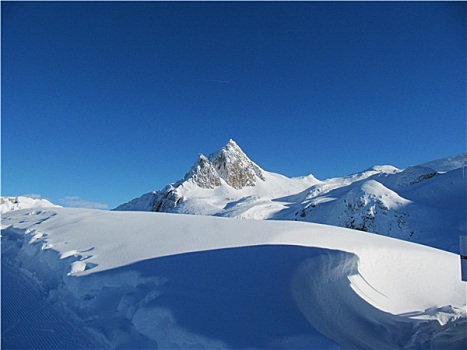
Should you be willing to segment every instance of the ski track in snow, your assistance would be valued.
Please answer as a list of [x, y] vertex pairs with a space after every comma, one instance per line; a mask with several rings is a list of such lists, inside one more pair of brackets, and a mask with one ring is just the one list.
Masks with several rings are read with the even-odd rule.
[[2, 259], [1, 274], [2, 286], [1, 311], [2, 330], [1, 335], [1, 348], [6, 349], [101, 349], [104, 345], [93, 338], [92, 334], [84, 329], [83, 324], [66, 317], [64, 309], [59, 305], [53, 305], [40, 290], [38, 285], [29, 277], [20, 272], [17, 268]]
[[[452, 253], [367, 233], [328, 226], [304, 223], [244, 220], [183, 215], [52, 208], [54, 209], [12, 211], [2, 217], [2, 260], [9, 263], [2, 272], [3, 285], [7, 285], [2, 326], [4, 347], [35, 348], [61, 348], [64, 344], [69, 348], [92, 348], [98, 340], [107, 347], [130, 348], [305, 348], [334, 349], [339, 348], [386, 349], [466, 348], [465, 284], [460, 282], [459, 257]], [[20, 288], [28, 283], [17, 271], [26, 271], [39, 281], [47, 295], [33, 293], [34, 288]], [[93, 332], [88, 336], [75, 335], [84, 326]], [[65, 308], [74, 313], [75, 318], [66, 317]]]

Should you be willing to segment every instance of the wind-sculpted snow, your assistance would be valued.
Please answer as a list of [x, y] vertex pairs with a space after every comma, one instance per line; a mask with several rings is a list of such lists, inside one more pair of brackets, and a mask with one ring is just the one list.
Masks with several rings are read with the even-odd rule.
[[[358, 270], [359, 257], [349, 253], [328, 251], [303, 262], [293, 277], [292, 290], [298, 305], [307, 319], [323, 334], [329, 336], [344, 348], [354, 349], [462, 349], [467, 343], [466, 336], [467, 318], [464, 310], [447, 306], [447, 319], [443, 319], [443, 312], [446, 308], [435, 308], [416, 313], [410, 313], [395, 315], [384, 311], [367, 302], [365, 299], [390, 299], [384, 293], [368, 283], [360, 274]], [[416, 317], [423, 319], [430, 316], [436, 318], [438, 322], [419, 322], [415, 321]], [[349, 336], [349, 327], [351, 327], [353, 335]], [[361, 298], [358, 294], [366, 296]], [[310, 304], [310, 300], [316, 301]]]
[[[56, 311], [62, 309], [73, 315], [67, 329], [70, 333], [82, 328], [89, 332], [87, 347], [144, 348], [292, 348], [329, 349], [345, 348], [388, 349], [466, 348], [466, 284], [461, 282], [458, 255], [419, 245], [368, 233], [322, 225], [294, 222], [243, 220], [199, 216], [54, 208], [40, 211], [24, 210], [4, 214], [2, 224], [2, 261], [17, 274], [36, 281], [41, 287], [45, 300]], [[10, 331], [2, 337], [2, 346], [11, 345], [25, 330], [18, 326], [22, 321], [10, 316], [1, 326]], [[31, 344], [44, 333], [27, 333]], [[2, 273], [3, 282], [7, 283], [11, 275]], [[47, 345], [47, 339], [36, 344]], [[57, 341], [51, 337], [50, 345]]]

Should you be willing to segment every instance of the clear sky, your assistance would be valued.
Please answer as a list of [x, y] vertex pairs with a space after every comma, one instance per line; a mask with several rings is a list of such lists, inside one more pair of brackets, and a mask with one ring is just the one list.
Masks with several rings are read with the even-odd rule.
[[351, 174], [378, 164], [389, 164], [402, 168], [466, 151], [466, 2], [344, 2], [330, 3], [308, 2], [48, 2], [2, 2], [1, 46], [2, 148], [2, 195], [38, 194], [58, 204], [103, 207], [112, 207], [182, 178], [195, 161], [199, 153], [209, 154], [234, 139], [251, 159], [264, 169], [290, 176], [313, 174], [320, 179]]

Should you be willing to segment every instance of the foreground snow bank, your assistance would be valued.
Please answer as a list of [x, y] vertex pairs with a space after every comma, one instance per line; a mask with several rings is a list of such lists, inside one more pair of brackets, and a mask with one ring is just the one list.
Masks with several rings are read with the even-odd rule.
[[[41, 285], [49, 304], [69, 311], [96, 338], [89, 342], [99, 343], [101, 347], [142, 348], [252, 348], [464, 348], [466, 344], [466, 286], [460, 279], [459, 256], [431, 248], [358, 231], [308, 223], [240, 220], [175, 214], [97, 211], [93, 210], [55, 208], [51, 209], [15, 211], [2, 216], [2, 261], [6, 267], [32, 275]], [[2, 345], [9, 345], [8, 334], [2, 340]]]

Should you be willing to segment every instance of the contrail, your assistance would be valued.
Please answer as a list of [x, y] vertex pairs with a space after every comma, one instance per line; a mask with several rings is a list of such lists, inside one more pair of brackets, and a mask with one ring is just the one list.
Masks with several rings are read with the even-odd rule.
[[208, 82], [223, 83], [231, 83], [231, 81], [225, 80], [209, 79], [205, 79], [204, 81]]

